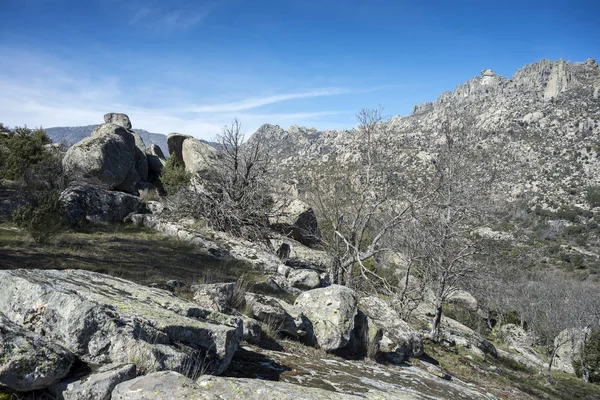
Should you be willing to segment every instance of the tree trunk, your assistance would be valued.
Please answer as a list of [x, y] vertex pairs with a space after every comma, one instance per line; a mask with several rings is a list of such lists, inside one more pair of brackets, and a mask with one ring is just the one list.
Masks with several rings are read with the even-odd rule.
[[437, 301], [436, 302], [436, 306], [435, 315], [431, 332], [431, 336], [433, 341], [435, 342], [439, 342], [440, 332], [440, 327], [443, 310], [442, 306], [443, 304], [441, 297], [438, 297]]
[[553, 348], [550, 360], [548, 364], [547, 375], [547, 380], [550, 385], [552, 383], [551, 374], [551, 370], [553, 362], [555, 358], [558, 347], [553, 347]]

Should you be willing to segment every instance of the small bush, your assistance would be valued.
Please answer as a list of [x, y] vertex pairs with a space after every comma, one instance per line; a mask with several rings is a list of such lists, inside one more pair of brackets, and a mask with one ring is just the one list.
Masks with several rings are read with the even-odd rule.
[[592, 187], [588, 187], [587, 190], [586, 199], [590, 206], [593, 207], [600, 207], [600, 187], [598, 186], [594, 186]]
[[585, 351], [581, 358], [575, 358], [573, 361], [573, 365], [576, 375], [581, 379], [583, 375], [582, 362], [589, 373], [589, 381], [592, 383], [600, 383], [600, 331], [593, 331], [589, 337], [585, 345]]
[[43, 146], [52, 143], [44, 130], [40, 129], [32, 131], [26, 128], [16, 128], [16, 133], [8, 135], [0, 135], [0, 178], [12, 180], [18, 180], [23, 179], [28, 169], [32, 168], [41, 163], [48, 160], [53, 155]]
[[13, 212], [13, 220], [16, 224], [25, 229], [34, 240], [38, 243], [45, 243], [66, 229], [65, 220], [65, 210], [60, 202], [58, 193], [54, 191], [50, 191], [39, 194], [37, 205], [33, 207], [20, 207]]
[[186, 171], [184, 166], [180, 164], [175, 155], [171, 154], [162, 170], [159, 180], [166, 194], [171, 195], [176, 193], [180, 190], [188, 187], [191, 179], [191, 174]]

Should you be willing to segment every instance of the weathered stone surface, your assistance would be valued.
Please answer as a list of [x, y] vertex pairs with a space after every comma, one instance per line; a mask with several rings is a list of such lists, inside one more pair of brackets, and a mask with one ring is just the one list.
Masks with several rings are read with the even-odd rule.
[[561, 332], [554, 340], [554, 345], [557, 349], [555, 357], [553, 361], [553, 368], [571, 374], [575, 373], [573, 366], [573, 359], [577, 359], [581, 353], [582, 345], [589, 335], [589, 330], [581, 329], [568, 329]]
[[289, 383], [240, 378], [230, 378], [206, 376], [198, 380], [197, 384], [201, 389], [211, 394], [217, 395], [224, 399], [247, 399], [258, 400], [267, 399], [290, 400], [349, 399], [359, 399], [363, 398], [354, 395], [342, 393], [338, 393], [327, 390], [302, 386]]
[[165, 371], [161, 372], [156, 372], [127, 381], [123, 382], [116, 386], [112, 393], [112, 400], [158, 400], [175, 399], [202, 400], [218, 400], [223, 398], [215, 394], [209, 393], [198, 385], [192, 380], [181, 374], [171, 371]]
[[138, 175], [140, 181], [148, 181], [149, 169], [149, 165], [146, 153], [147, 153], [147, 149], [143, 140], [139, 134], [131, 130], [130, 132], [134, 138], [135, 144], [134, 154], [135, 164], [135, 169]]
[[352, 290], [346, 287], [338, 285], [332, 285], [328, 287], [316, 289], [304, 292], [296, 299], [295, 306], [310, 320], [315, 340], [318, 346], [326, 351], [336, 350], [345, 346], [349, 341], [351, 333], [354, 327], [354, 319], [357, 313], [357, 294]]
[[161, 175], [162, 169], [166, 163], [166, 159], [160, 147], [156, 144], [152, 144], [149, 149], [148, 148], [146, 154], [148, 165], [148, 170], [149, 180], [152, 181], [156, 179]]
[[85, 362], [93, 364], [118, 363], [134, 363], [140, 372], [152, 370], [179, 370], [184, 372], [202, 370], [208, 373], [221, 373], [228, 365], [242, 336], [242, 327], [238, 320], [216, 313], [209, 313], [193, 304], [182, 300], [165, 291], [142, 286], [125, 280], [83, 270], [12, 270], [0, 272], [0, 311], [13, 321], [34, 331], [43, 332], [47, 338], [64, 346]]
[[187, 171], [202, 179], [210, 180], [214, 176], [215, 170], [215, 164], [219, 158], [216, 149], [192, 137], [189, 137], [183, 141], [181, 148], [181, 157], [186, 170]]
[[174, 156], [181, 165], [184, 165], [182, 154], [182, 149], [183, 143], [187, 138], [191, 138], [191, 136], [178, 133], [172, 133], [167, 136], [167, 141], [169, 156], [170, 157]]
[[66, 376], [74, 360], [73, 356], [68, 350], [37, 334], [30, 332], [13, 322], [0, 311], [0, 386], [4, 386], [17, 391], [26, 391], [46, 388]]
[[[313, 270], [305, 269], [299, 270], [291, 270], [287, 276], [287, 280], [291, 286], [299, 289], [308, 290], [317, 288], [321, 286], [321, 282], [320, 280], [319, 273]], [[279, 273], [279, 267], [278, 270]]]
[[505, 324], [495, 330], [495, 336], [497, 340], [510, 346], [526, 346], [531, 345], [532, 340], [524, 329], [517, 325], [513, 324]]
[[112, 123], [120, 126], [125, 128], [129, 130], [132, 129], [132, 125], [130, 120], [128, 116], [126, 114], [118, 113], [108, 113], [104, 115], [104, 119], [105, 123]]
[[94, 222], [121, 222], [124, 218], [130, 214], [139, 212], [141, 204], [138, 197], [128, 194], [120, 192], [114, 192], [91, 186], [76, 186], [68, 188], [61, 193], [60, 199], [67, 212], [68, 223], [75, 224], [81, 221], [86, 220]]
[[145, 400], [186, 399], [193, 400], [216, 399], [260, 400], [267, 399], [296, 400], [343, 399], [359, 399], [363, 398], [354, 395], [334, 392], [322, 389], [306, 387], [283, 382], [275, 382], [255, 379], [233, 378], [226, 378], [211, 376], [203, 376], [196, 383], [182, 375], [172, 372], [157, 372], [122, 383], [115, 388], [112, 395], [112, 400]]
[[233, 295], [235, 283], [218, 283], [214, 284], [205, 284], [192, 286], [191, 289], [194, 293], [193, 301], [203, 308], [214, 311], [221, 312], [226, 312], [230, 309], [229, 305]]
[[293, 306], [279, 299], [273, 297], [251, 293], [245, 293], [246, 307], [253, 318], [265, 324], [269, 324], [275, 330], [297, 337], [304, 336], [307, 332], [308, 326], [305, 317]]
[[113, 189], [122, 184], [131, 174], [135, 161], [135, 141], [132, 135], [123, 127], [113, 124], [102, 124], [92, 132], [92, 136], [77, 143], [67, 150], [62, 163], [66, 175], [75, 183], [88, 183], [106, 189]]
[[462, 290], [459, 290], [454, 292], [448, 297], [447, 302], [448, 304], [456, 306], [460, 308], [465, 309], [471, 311], [476, 311], [478, 308], [478, 303], [474, 296], [467, 292]]
[[320, 242], [321, 236], [314, 210], [308, 205], [299, 199], [295, 199], [286, 206], [279, 210], [277, 216], [269, 218], [269, 222], [272, 228], [287, 236], [291, 237], [297, 241], [308, 246], [313, 245]]
[[135, 364], [110, 364], [101, 367], [95, 372], [82, 379], [70, 381], [64, 381], [57, 384], [50, 388], [50, 392], [56, 396], [57, 400], [111, 400], [111, 394], [113, 390], [119, 383], [136, 378], [136, 369]]
[[423, 354], [423, 348], [422, 335], [401, 319], [400, 315], [385, 301], [375, 296], [361, 297], [358, 302], [358, 307], [373, 323], [377, 327], [383, 329], [383, 336], [380, 345], [380, 351], [384, 353], [396, 353], [399, 357], [404, 359], [419, 356]]
[[255, 319], [244, 316], [239, 316], [238, 318], [242, 319], [243, 325], [243, 340], [244, 340], [250, 343], [258, 343], [261, 341], [262, 331], [261, 323]]

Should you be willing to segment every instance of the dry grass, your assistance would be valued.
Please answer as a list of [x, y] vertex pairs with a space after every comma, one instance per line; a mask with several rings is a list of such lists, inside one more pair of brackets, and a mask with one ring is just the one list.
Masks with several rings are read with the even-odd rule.
[[78, 232], [67, 232], [51, 243], [38, 245], [28, 238], [25, 232], [13, 225], [0, 223], [0, 269], [34, 268], [39, 269], [84, 269], [115, 276], [143, 284], [148, 284], [176, 279], [188, 284], [205, 280], [207, 276], [216, 281], [234, 281], [249, 269], [244, 263], [237, 261], [220, 261], [198, 247], [167, 237], [147, 228], [124, 225], [95, 225]]

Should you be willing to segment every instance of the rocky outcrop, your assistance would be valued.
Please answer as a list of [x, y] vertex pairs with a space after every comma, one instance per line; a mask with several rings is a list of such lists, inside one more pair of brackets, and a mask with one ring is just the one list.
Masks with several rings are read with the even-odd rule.
[[110, 123], [121, 126], [128, 130], [132, 130], [132, 125], [130, 120], [128, 116], [126, 114], [118, 113], [108, 113], [104, 115], [104, 119], [105, 123]]
[[135, 169], [137, 173], [138, 177], [138, 181], [144, 182], [148, 181], [149, 169], [149, 165], [147, 157], [147, 149], [140, 135], [133, 131], [130, 131], [135, 141], [134, 157], [135, 163]]
[[332, 285], [328, 287], [316, 289], [305, 292], [299, 295], [295, 302], [295, 306], [310, 320], [315, 342], [321, 348], [327, 351], [331, 351], [339, 349], [348, 344], [354, 325], [354, 319], [357, 313], [357, 295], [353, 290], [343, 286], [337, 285]]
[[141, 204], [138, 197], [124, 193], [111, 191], [91, 186], [76, 186], [65, 189], [60, 196], [60, 200], [66, 210], [68, 222], [73, 225], [85, 220], [93, 222], [121, 222], [128, 214], [139, 212]]
[[65, 348], [54, 343], [41, 335], [30, 332], [15, 323], [0, 311], [0, 385], [16, 391], [25, 391], [43, 389], [48, 387], [67, 375], [74, 360], [73, 355]]
[[309, 205], [298, 199], [293, 199], [290, 203], [278, 210], [276, 216], [269, 218], [271, 228], [285, 235], [290, 237], [303, 244], [309, 246], [318, 243], [321, 239], [321, 235], [318, 228], [317, 219], [313, 209]]
[[293, 270], [293, 269], [288, 272], [286, 277], [289, 284], [292, 287], [304, 290], [307, 290], [319, 288], [321, 285], [320, 275], [317, 271], [306, 269]]
[[217, 283], [213, 284], [192, 285], [191, 289], [194, 293], [193, 299], [196, 304], [203, 308], [219, 312], [225, 312], [229, 311], [229, 305], [233, 296], [235, 283]]
[[284, 333], [294, 337], [301, 337], [306, 335], [309, 328], [309, 324], [304, 315], [291, 305], [279, 299], [269, 296], [252, 293], [245, 293], [246, 308], [251, 317], [265, 324], [269, 325], [269, 328], [279, 333]]
[[0, 272], [0, 311], [17, 324], [35, 332], [43, 333], [45, 337], [65, 347], [87, 364], [134, 363], [140, 373], [156, 370], [177, 370], [190, 374], [200, 371], [218, 374], [226, 369], [242, 337], [242, 327], [240, 321], [224, 315], [214, 313], [210, 314], [193, 304], [179, 299], [166, 291], [146, 287], [124, 280], [83, 270], [12, 270]]
[[117, 386], [112, 394], [112, 400], [143, 400], [184, 399], [202, 400], [237, 399], [260, 400], [258, 399], [305, 400], [334, 399], [358, 399], [362, 398], [353, 395], [337, 393], [322, 389], [310, 388], [289, 383], [250, 379], [212, 377], [206, 376], [201, 378], [196, 382], [174, 372], [157, 372], [125, 382]]
[[554, 340], [554, 345], [557, 350], [553, 363], [553, 368], [567, 373], [574, 374], [573, 359], [579, 359], [584, 340], [585, 342], [590, 334], [589, 330], [581, 329], [568, 329], [561, 332]]
[[186, 139], [191, 138], [191, 136], [178, 133], [172, 133], [167, 136], [167, 141], [169, 157], [174, 157], [178, 161], [180, 165], [184, 165], [182, 154], [182, 149], [183, 143]]
[[209, 180], [214, 179], [215, 170], [215, 166], [219, 156], [216, 149], [192, 137], [188, 137], [182, 142], [181, 151], [181, 158], [186, 170], [195, 176], [203, 180]]
[[531, 345], [532, 340], [524, 329], [517, 325], [513, 324], [505, 324], [495, 330], [495, 336], [497, 340], [510, 346], [519, 347], [527, 346]]
[[166, 159], [160, 147], [153, 143], [147, 150], [146, 155], [148, 163], [148, 169], [149, 181], [155, 181], [161, 175], [162, 169], [166, 163]]
[[369, 319], [370, 325], [375, 329], [380, 329], [384, 332], [379, 345], [379, 351], [383, 353], [387, 353], [395, 359], [400, 360], [404, 360], [410, 357], [416, 357], [423, 354], [423, 348], [422, 335], [405, 322], [395, 310], [390, 305], [380, 298], [373, 296], [359, 298], [358, 307]]
[[75, 380], [65, 380], [51, 387], [50, 392], [59, 400], [111, 400], [111, 396], [112, 392], [117, 385], [122, 382], [136, 378], [136, 369], [135, 364], [110, 364], [101, 367], [95, 372], [81, 379]]
[[135, 141], [131, 133], [119, 125], [109, 123], [101, 125], [95, 129], [91, 136], [77, 143], [68, 149], [62, 163], [66, 175], [75, 183], [87, 183], [105, 189], [112, 190], [123, 184], [130, 175], [134, 168], [135, 156]]

